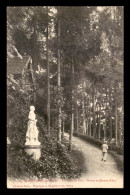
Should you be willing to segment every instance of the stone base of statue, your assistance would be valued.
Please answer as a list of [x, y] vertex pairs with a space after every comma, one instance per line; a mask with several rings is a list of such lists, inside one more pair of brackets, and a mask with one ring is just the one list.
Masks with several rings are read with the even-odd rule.
[[27, 145], [32, 146], [32, 145], [35, 146], [40, 146], [42, 144], [37, 140], [35, 140], [31, 141], [27, 139], [26, 140], [25, 146], [29, 146]]
[[35, 160], [39, 160], [39, 159], [41, 156], [41, 143], [38, 141], [33, 141], [33, 143], [28, 141], [25, 143], [24, 150], [28, 155], [32, 155], [32, 158]]

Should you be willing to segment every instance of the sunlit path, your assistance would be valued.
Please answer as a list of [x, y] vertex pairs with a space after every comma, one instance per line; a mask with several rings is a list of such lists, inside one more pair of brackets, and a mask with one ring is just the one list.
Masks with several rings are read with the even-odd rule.
[[[118, 170], [115, 161], [109, 153], [107, 156], [107, 162], [105, 162], [101, 161], [102, 155], [101, 151], [100, 149], [81, 139], [76, 137], [73, 137], [73, 144], [76, 149], [82, 151], [83, 154], [85, 158], [86, 167], [87, 171], [84, 173], [82, 175], [80, 179], [83, 180], [83, 183], [84, 185], [88, 185], [93, 187], [95, 186], [100, 187], [110, 187], [108, 186], [115, 187], [119, 187], [117, 186], [123, 187], [123, 176]], [[68, 135], [66, 132], [65, 135], [66, 139], [68, 139]], [[87, 181], [87, 183], [85, 182], [84, 181]], [[97, 180], [97, 182], [94, 181]], [[103, 181], [104, 180], [106, 181]], [[107, 182], [108, 181], [110, 182]]]

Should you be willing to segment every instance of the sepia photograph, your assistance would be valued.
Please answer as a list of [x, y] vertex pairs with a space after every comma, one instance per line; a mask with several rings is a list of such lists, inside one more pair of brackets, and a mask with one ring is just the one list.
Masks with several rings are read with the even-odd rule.
[[6, 73], [7, 95], [7, 149], [6, 153], [7, 159], [7, 189], [55, 189], [88, 188], [124, 188], [124, 80], [123, 76], [124, 72], [124, 6], [6, 6], [6, 25], [7, 33], [6, 37], [7, 45], [7, 69]]

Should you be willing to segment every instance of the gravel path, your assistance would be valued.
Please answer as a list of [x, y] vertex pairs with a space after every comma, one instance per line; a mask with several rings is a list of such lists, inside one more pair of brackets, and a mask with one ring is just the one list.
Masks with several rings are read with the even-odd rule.
[[[103, 187], [108, 188], [106, 187], [122, 188], [123, 186], [123, 174], [118, 171], [117, 166], [114, 159], [113, 158], [109, 153], [107, 156], [107, 162], [105, 162], [101, 161], [102, 157], [102, 153], [100, 149], [94, 146], [86, 141], [82, 140], [81, 139], [77, 137], [73, 137], [73, 144], [76, 149], [82, 151], [83, 155], [84, 155], [86, 167], [87, 171], [83, 173], [80, 179], [84, 181], [82, 182], [86, 184], [84, 185], [88, 185], [91, 187]], [[65, 136], [68, 141], [68, 135], [69, 134], [65, 133]]]

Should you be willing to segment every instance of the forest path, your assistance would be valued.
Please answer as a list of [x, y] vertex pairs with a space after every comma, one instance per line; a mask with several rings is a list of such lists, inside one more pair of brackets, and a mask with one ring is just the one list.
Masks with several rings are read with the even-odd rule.
[[[86, 181], [85, 184], [86, 186], [86, 182], [91, 187], [106, 187], [104, 188], [110, 187], [114, 187], [114, 188], [118, 187], [122, 188], [123, 186], [123, 174], [118, 171], [116, 163], [113, 157], [109, 154], [107, 154], [107, 162], [105, 162], [101, 161], [102, 157], [102, 152], [100, 149], [93, 145], [77, 137], [72, 137], [73, 141], [72, 142], [74, 146], [73, 147], [78, 150], [82, 152], [84, 156], [85, 160], [85, 162], [86, 172], [83, 173], [80, 178], [81, 182], [83, 181], [83, 184], [85, 180]], [[66, 132], [65, 135], [65, 137], [68, 141], [69, 136]]]

